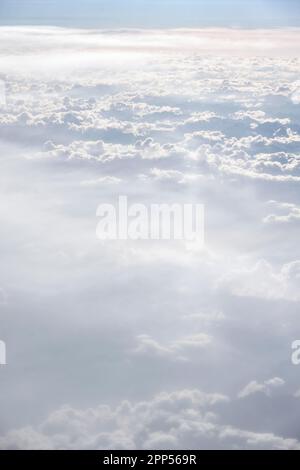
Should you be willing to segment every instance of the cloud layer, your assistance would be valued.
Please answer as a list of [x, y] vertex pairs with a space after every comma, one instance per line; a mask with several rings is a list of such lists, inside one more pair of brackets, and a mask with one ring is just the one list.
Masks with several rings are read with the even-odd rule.
[[[298, 336], [300, 269], [299, 235], [300, 133], [298, 30], [242, 31], [238, 30], [106, 31], [0, 27], [0, 78], [5, 86], [5, 100], [0, 101], [1, 255], [0, 278], [0, 307], [1, 337], [7, 344], [7, 366], [1, 369], [0, 448], [252, 448], [299, 449], [299, 373], [291, 361], [291, 344]], [[153, 241], [107, 242], [96, 240], [96, 209], [101, 202], [115, 203], [122, 194], [134, 203], [191, 202], [206, 204], [205, 249], [179, 242]]]

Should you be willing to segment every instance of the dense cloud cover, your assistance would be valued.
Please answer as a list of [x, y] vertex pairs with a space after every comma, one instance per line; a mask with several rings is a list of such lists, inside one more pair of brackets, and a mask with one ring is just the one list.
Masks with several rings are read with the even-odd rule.
[[[0, 277], [0, 335], [7, 345], [7, 366], [0, 369], [1, 391], [0, 448], [30, 449], [35, 448], [171, 448], [251, 448], [300, 449], [299, 424], [300, 369], [291, 364], [291, 343], [299, 338], [300, 266], [299, 239], [300, 207], [300, 67], [298, 30], [266, 31], [217, 30], [173, 31], [86, 31], [51, 28], [4, 28], [0, 28], [0, 78], [3, 85], [0, 103], [1, 254]], [[116, 202], [120, 193], [133, 202], [196, 202], [206, 204], [205, 249], [181, 242], [153, 241], [99, 241], [96, 237], [96, 209], [100, 202]]]

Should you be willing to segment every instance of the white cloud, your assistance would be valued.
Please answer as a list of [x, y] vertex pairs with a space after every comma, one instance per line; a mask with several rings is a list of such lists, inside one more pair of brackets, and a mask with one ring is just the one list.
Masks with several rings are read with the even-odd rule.
[[0, 439], [0, 448], [11, 449], [150, 449], [194, 449], [198, 448], [259, 449], [300, 449], [300, 443], [295, 439], [281, 437], [271, 433], [258, 433], [239, 429], [221, 422], [217, 413], [219, 407], [226, 407], [229, 402], [226, 396], [215, 394], [206, 394], [196, 390], [183, 390], [171, 393], [162, 393], [149, 400], [136, 403], [124, 402], [115, 408], [104, 406], [82, 410], [76, 409], [66, 406], [50, 414], [48, 418], [39, 426], [12, 431]]
[[267, 380], [262, 383], [258, 383], [257, 381], [253, 381], [248, 384], [244, 389], [239, 392], [238, 397], [240, 398], [244, 398], [250, 395], [252, 395], [258, 393], [263, 393], [267, 395], [271, 394], [273, 389], [276, 388], [283, 386], [285, 383], [283, 379], [276, 377], [273, 378], [268, 380]]
[[277, 214], [275, 213], [270, 214], [263, 219], [263, 222], [272, 224], [273, 223], [287, 223], [296, 222], [300, 220], [300, 207], [292, 203], [283, 203], [275, 201], [270, 201], [269, 203], [277, 212]]
[[[299, 30], [253, 31], [238, 30], [126, 31], [89, 31], [25, 27], [0, 29], [0, 78], [5, 82], [6, 106], [0, 108], [0, 188], [1, 240], [0, 291], [1, 321], [11, 361], [1, 391], [1, 444], [2, 448], [143, 448], [148, 447], [193, 448], [299, 448], [295, 421], [299, 422], [295, 397], [288, 395], [295, 387], [295, 369], [290, 367], [290, 345], [298, 328], [300, 263], [298, 224], [300, 167], [300, 136], [297, 92], [299, 71]], [[205, 204], [205, 250], [192, 249], [183, 243], [155, 242], [102, 243], [95, 238], [96, 209], [101, 201], [114, 202], [119, 194], [127, 195], [133, 203], [190, 202]], [[239, 391], [246, 398], [229, 400], [226, 396], [236, 396]], [[201, 393], [198, 389], [218, 391], [214, 394]], [[262, 377], [279, 377], [264, 382]]]
[[298, 276], [299, 266], [299, 261], [295, 261], [285, 264], [279, 269], [275, 269], [271, 264], [264, 260], [260, 260], [253, 266], [247, 268], [240, 266], [228, 271], [219, 281], [219, 286], [228, 288], [236, 295], [262, 298], [269, 299], [284, 299], [298, 301], [300, 300], [299, 293], [299, 283], [300, 277]]
[[80, 182], [81, 186], [84, 186], [88, 187], [93, 186], [99, 186], [107, 184], [114, 184], [112, 185], [118, 184], [122, 181], [121, 179], [113, 176], [102, 176], [104, 177], [100, 177], [97, 179], [85, 180]]
[[138, 335], [137, 340], [138, 345], [133, 351], [134, 354], [141, 355], [147, 355], [155, 357], [160, 357], [168, 359], [183, 361], [189, 360], [189, 352], [208, 347], [213, 339], [210, 336], [204, 333], [181, 337], [165, 344], [161, 343], [147, 335]]

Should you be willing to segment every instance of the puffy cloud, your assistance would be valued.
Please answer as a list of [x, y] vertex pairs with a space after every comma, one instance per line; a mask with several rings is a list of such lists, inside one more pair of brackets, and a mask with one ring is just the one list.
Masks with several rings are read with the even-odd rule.
[[142, 355], [147, 355], [182, 361], [188, 360], [189, 350], [193, 351], [199, 349], [206, 348], [211, 343], [212, 339], [210, 336], [204, 333], [201, 333], [179, 338], [166, 345], [162, 345], [157, 341], [147, 335], [138, 335], [137, 340], [138, 346], [133, 350], [133, 354]]
[[277, 214], [270, 214], [262, 220], [266, 223], [286, 223], [297, 222], [300, 218], [300, 207], [292, 203], [282, 203], [275, 201], [270, 201], [269, 203], [271, 207], [272, 207], [276, 210]]
[[[1, 448], [298, 448], [298, 399], [292, 394], [299, 388], [298, 377], [290, 362], [290, 345], [297, 333], [299, 302], [299, 237], [297, 229], [299, 208], [300, 154], [299, 105], [297, 95], [300, 64], [298, 30], [264, 31], [218, 30], [168, 31], [86, 31], [51, 28], [0, 28], [1, 81], [5, 82], [6, 104], [0, 107], [1, 242], [0, 291], [1, 320], [10, 359], [1, 391]], [[102, 201], [114, 203], [122, 193], [134, 203], [204, 203], [206, 248], [201, 249], [179, 242], [101, 242], [95, 238], [96, 209]], [[203, 393], [198, 390], [214, 390], [217, 394]]]
[[81, 186], [90, 187], [106, 184], [119, 184], [122, 180], [119, 178], [112, 176], [104, 176], [97, 179], [87, 180], [81, 181]]
[[260, 260], [256, 265], [248, 268], [242, 267], [237, 267], [231, 271], [229, 271], [219, 280], [219, 286], [228, 288], [236, 295], [272, 299], [284, 299], [298, 301], [300, 300], [299, 293], [299, 261], [295, 261], [283, 265], [280, 269], [276, 270], [269, 263], [264, 260]]
[[0, 447], [6, 449], [150, 449], [200, 449], [204, 448], [235, 449], [300, 449], [300, 444], [296, 439], [280, 437], [272, 433], [260, 433], [239, 429], [221, 422], [218, 416], [218, 409], [226, 407], [230, 400], [225, 396], [214, 394], [206, 394], [197, 390], [186, 390], [169, 393], [162, 393], [149, 400], [137, 403], [123, 402], [117, 407], [100, 406], [84, 410], [76, 409], [66, 406], [50, 414], [44, 422], [35, 427], [12, 431], [0, 439]]
[[239, 398], [243, 398], [256, 393], [265, 393], [266, 395], [270, 395], [272, 391], [272, 389], [283, 386], [285, 382], [280, 378], [277, 377], [267, 380], [262, 383], [258, 383], [257, 381], [253, 381], [251, 382], [242, 390], [238, 393]]

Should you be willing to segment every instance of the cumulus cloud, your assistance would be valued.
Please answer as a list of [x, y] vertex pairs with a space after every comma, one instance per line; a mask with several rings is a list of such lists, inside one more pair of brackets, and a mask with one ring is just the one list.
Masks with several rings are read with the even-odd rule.
[[221, 287], [228, 287], [235, 295], [244, 296], [250, 296], [269, 299], [283, 299], [299, 301], [299, 278], [298, 274], [299, 265], [299, 261], [295, 261], [285, 264], [279, 269], [275, 269], [265, 260], [259, 260], [256, 265], [247, 267], [237, 267], [231, 271], [227, 272], [219, 281]]
[[[297, 95], [299, 70], [299, 30], [251, 30], [87, 31], [55, 28], [12, 27], [0, 29], [0, 80], [5, 84], [6, 104], [0, 107], [0, 169], [1, 261], [0, 318], [10, 359], [2, 384], [0, 439], [1, 448], [251, 448], [298, 449], [298, 376], [290, 361], [290, 346], [297, 333], [299, 310], [300, 253], [298, 227], [300, 200], [299, 194], [300, 110]], [[101, 202], [113, 203], [123, 194], [134, 203], [196, 203], [205, 204], [205, 248], [163, 241], [104, 242], [96, 239], [96, 209]]]
[[266, 223], [286, 223], [297, 222], [300, 218], [300, 207], [292, 203], [282, 203], [275, 201], [269, 201], [269, 205], [278, 213], [270, 214], [262, 220]]
[[272, 389], [283, 386], [285, 382], [280, 378], [276, 377], [271, 379], [267, 380], [262, 383], [258, 383], [257, 381], [251, 381], [244, 389], [239, 392], [238, 396], [239, 398], [243, 398], [253, 394], [260, 393], [265, 393], [266, 395], [270, 395], [272, 391]]
[[204, 333], [200, 333], [189, 336], [185, 336], [177, 339], [166, 345], [161, 344], [157, 341], [147, 335], [139, 335], [137, 338], [137, 345], [133, 352], [134, 354], [141, 355], [147, 355], [173, 359], [175, 360], [184, 361], [188, 360], [188, 356], [189, 350], [193, 351], [199, 349], [205, 348], [211, 343], [212, 339], [210, 336]]
[[0, 439], [0, 447], [7, 449], [154, 449], [177, 449], [180, 444], [181, 449], [225, 448], [232, 449], [271, 449], [275, 450], [286, 449], [295, 450], [300, 448], [300, 443], [295, 439], [287, 439], [271, 433], [257, 433], [236, 428], [220, 422], [217, 412], [218, 408], [226, 405], [229, 400], [226, 396], [215, 394], [206, 394], [197, 390], [183, 390], [171, 393], [162, 393], [149, 400], [137, 403], [123, 402], [115, 408], [104, 406], [82, 410], [66, 406], [50, 414], [48, 418], [38, 426], [10, 432], [4, 437]]

